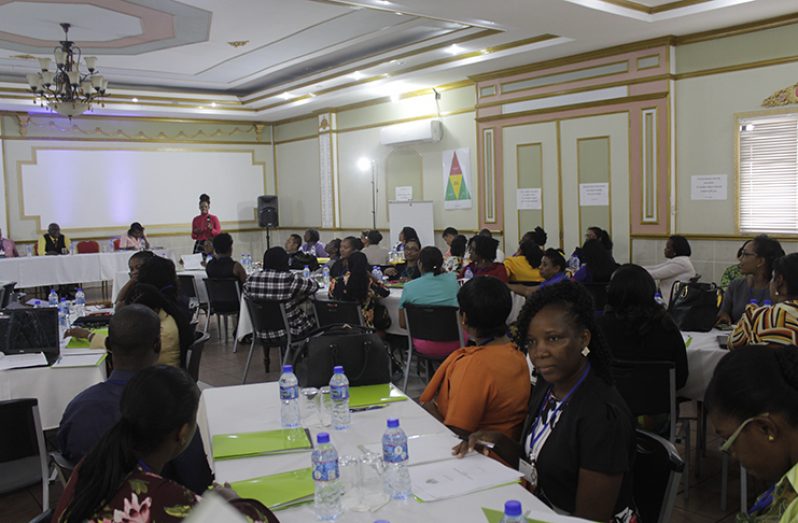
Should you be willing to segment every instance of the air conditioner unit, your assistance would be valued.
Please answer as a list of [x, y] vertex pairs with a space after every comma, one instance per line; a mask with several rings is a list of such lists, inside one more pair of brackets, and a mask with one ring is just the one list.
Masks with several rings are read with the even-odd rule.
[[414, 143], [433, 142], [439, 142], [443, 136], [443, 126], [441, 121], [436, 119], [415, 121], [392, 125], [380, 129], [380, 143], [383, 145], [402, 145]]

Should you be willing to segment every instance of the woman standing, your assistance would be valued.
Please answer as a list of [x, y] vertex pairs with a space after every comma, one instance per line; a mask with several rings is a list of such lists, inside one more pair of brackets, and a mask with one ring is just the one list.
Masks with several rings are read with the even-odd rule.
[[193, 252], [196, 254], [204, 252], [204, 243], [211, 240], [221, 232], [221, 225], [218, 217], [209, 213], [210, 205], [210, 197], [204, 193], [199, 196], [199, 206], [200, 214], [195, 217], [192, 222], [192, 237], [195, 241]]

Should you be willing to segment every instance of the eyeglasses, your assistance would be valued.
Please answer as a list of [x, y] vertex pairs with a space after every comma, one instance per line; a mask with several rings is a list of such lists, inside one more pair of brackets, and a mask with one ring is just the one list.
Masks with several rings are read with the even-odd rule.
[[726, 441], [720, 446], [720, 451], [724, 453], [729, 453], [731, 448], [742, 432], [747, 425], [758, 418], [762, 417], [769, 416], [769, 413], [764, 413], [757, 416], [751, 417], [743, 421]]
[[755, 253], [753, 253], [742, 251], [738, 257], [743, 258], [741, 257], [753, 256], [757, 256], [757, 254]]

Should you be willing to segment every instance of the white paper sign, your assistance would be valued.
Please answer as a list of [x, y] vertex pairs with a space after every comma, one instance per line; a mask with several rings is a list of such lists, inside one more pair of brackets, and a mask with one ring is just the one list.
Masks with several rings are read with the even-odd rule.
[[609, 183], [583, 183], [579, 184], [580, 190], [580, 206], [584, 207], [593, 206], [609, 206]]
[[413, 186], [397, 186], [395, 189], [395, 201], [409, 201], [413, 199]]
[[691, 177], [691, 200], [727, 200], [727, 175], [698, 175]]
[[517, 210], [538, 210], [542, 209], [541, 188], [519, 188], [517, 191]]

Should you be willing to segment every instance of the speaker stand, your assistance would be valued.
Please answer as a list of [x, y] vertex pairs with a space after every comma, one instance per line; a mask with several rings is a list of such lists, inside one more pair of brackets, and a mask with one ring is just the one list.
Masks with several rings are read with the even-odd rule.
[[267, 224], [266, 228], [267, 244], [267, 251], [270, 247], [270, 228]]

